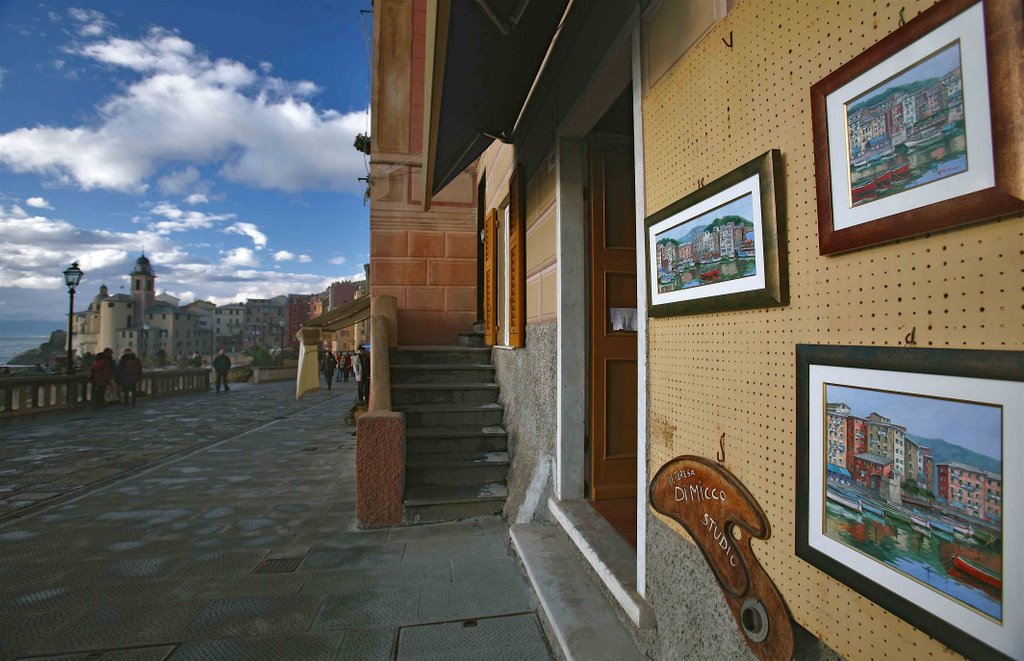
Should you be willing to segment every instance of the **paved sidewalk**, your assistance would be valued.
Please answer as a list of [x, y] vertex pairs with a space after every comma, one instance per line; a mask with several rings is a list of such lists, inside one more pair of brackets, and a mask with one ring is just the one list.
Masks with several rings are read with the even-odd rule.
[[192, 393], [153, 399], [140, 398], [135, 407], [112, 405], [99, 409], [86, 408], [0, 420], [0, 521], [45, 501], [67, 495], [153, 463], [179, 452], [197, 448], [309, 408], [330, 398], [350, 395], [355, 392], [355, 385], [337, 384], [334, 390], [313, 393], [295, 401], [293, 381], [261, 385], [233, 384], [229, 393]]
[[[22, 518], [0, 524], [0, 659], [57, 658], [69, 660], [366, 659], [549, 659], [550, 653], [537, 618], [535, 599], [509, 546], [506, 526], [500, 518], [374, 531], [357, 530], [354, 515], [354, 439], [343, 421], [352, 400], [351, 391], [321, 395], [321, 403], [219, 443], [199, 431], [191, 444], [205, 447], [125, 475], [75, 497], [31, 510]], [[145, 440], [159, 423], [166, 442], [192, 431], [178, 421], [178, 430], [160, 414], [134, 432]], [[276, 416], [289, 407], [284, 396], [262, 404]], [[43, 450], [49, 441], [42, 435], [35, 442]]]

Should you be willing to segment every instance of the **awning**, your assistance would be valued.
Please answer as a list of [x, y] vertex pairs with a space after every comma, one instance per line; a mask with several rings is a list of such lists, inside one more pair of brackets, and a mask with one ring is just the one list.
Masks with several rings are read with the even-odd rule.
[[851, 474], [848, 470], [844, 468], [831, 463], [827, 463], [827, 473], [833, 473], [846, 478], [852, 478]]
[[317, 328], [326, 332], [334, 332], [369, 318], [371, 297], [363, 296], [319, 315], [303, 323], [302, 328]]
[[425, 116], [424, 201], [440, 190], [474, 161], [495, 139], [508, 140], [571, 0], [490, 0], [462, 1], [440, 0], [427, 5], [437, 12], [428, 14], [426, 104], [429, 113]]

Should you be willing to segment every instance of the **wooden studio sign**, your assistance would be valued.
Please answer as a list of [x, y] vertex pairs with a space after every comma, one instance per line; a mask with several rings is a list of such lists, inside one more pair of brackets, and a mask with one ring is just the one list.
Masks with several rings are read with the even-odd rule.
[[767, 539], [771, 533], [768, 519], [751, 494], [735, 476], [719, 464], [700, 456], [686, 455], [671, 460], [658, 471], [651, 483], [649, 493], [651, 504], [655, 511], [676, 521], [689, 533], [712, 569], [749, 647], [760, 659], [791, 659], [793, 652], [793, 633], [788, 608], [771, 579], [760, 565], [751, 548], [751, 539]]

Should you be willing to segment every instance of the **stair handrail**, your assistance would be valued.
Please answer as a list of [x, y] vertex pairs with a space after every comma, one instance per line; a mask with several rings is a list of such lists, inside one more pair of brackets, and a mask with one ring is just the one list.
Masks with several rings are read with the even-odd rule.
[[397, 334], [395, 330], [397, 325], [397, 300], [390, 296], [374, 296], [371, 300], [370, 329], [371, 343], [371, 360], [370, 391], [368, 412], [391, 412], [392, 403], [390, 377], [390, 363], [389, 348], [396, 345]]

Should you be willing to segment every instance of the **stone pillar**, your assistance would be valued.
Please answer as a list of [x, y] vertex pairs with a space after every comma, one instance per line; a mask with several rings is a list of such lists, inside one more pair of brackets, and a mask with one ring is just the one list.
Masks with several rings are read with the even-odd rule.
[[404, 414], [396, 412], [379, 411], [363, 414], [357, 422], [356, 469], [356, 512], [360, 526], [366, 528], [400, 525], [404, 518], [405, 435]]

